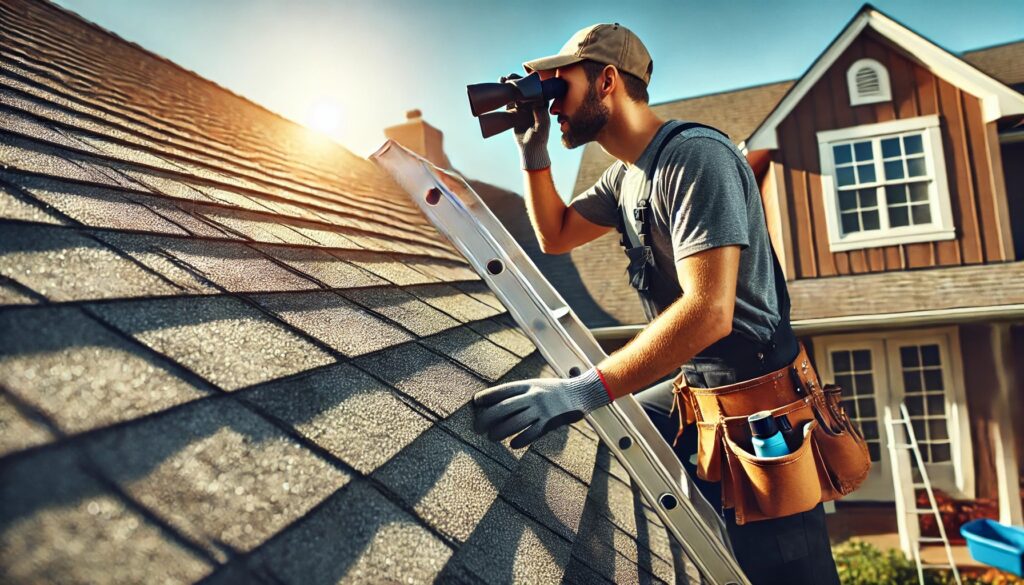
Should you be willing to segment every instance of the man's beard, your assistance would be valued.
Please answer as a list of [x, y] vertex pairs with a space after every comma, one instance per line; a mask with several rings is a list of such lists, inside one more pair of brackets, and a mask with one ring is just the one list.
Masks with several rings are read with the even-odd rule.
[[566, 118], [560, 117], [559, 121], [567, 121], [568, 128], [562, 135], [562, 142], [565, 147], [571, 149], [595, 140], [608, 121], [610, 114], [608, 108], [603, 105], [597, 96], [596, 85], [592, 84], [589, 88], [579, 109], [572, 117]]

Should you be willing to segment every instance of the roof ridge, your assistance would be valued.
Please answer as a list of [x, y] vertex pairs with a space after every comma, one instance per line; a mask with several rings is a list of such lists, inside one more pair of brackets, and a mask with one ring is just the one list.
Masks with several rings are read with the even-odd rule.
[[973, 49], [965, 50], [960, 52], [959, 56], [963, 57], [970, 53], [974, 53], [978, 52], [1002, 47], [1015, 44], [1020, 44], [1024, 43], [1024, 37], [1018, 39], [975, 48]]
[[798, 79], [787, 79], [744, 86], [701, 94], [659, 102], [649, 105], [652, 107], [677, 103], [700, 98], [709, 97], [765, 87], [772, 85], [776, 85], [789, 82], [794, 82]]
[[[135, 42], [122, 37], [116, 33], [105, 28], [89, 20], [75, 12], [58, 4], [53, 0], [34, 0], [39, 3], [56, 9], [94, 29], [163, 62], [212, 86], [217, 89], [246, 102], [250, 105], [286, 122], [305, 129], [305, 126], [246, 97], [171, 60], [150, 50]], [[342, 144], [330, 138], [326, 137], [336, 145], [357, 158], [361, 158]]]

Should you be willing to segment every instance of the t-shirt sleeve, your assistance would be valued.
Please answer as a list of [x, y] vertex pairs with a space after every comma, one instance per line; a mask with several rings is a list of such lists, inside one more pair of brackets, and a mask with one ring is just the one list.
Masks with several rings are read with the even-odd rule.
[[674, 258], [676, 263], [689, 256], [704, 250], [737, 244], [745, 249], [749, 244], [746, 192], [741, 175], [740, 160], [727, 146], [712, 138], [696, 137], [687, 140], [670, 152], [666, 152], [667, 160], [660, 177], [662, 194], [667, 198], [665, 208], [669, 214]]
[[622, 167], [622, 163], [616, 162], [607, 168], [595, 184], [574, 198], [569, 205], [588, 221], [599, 225], [613, 227], [618, 225], [618, 200], [616, 190], [616, 180]]

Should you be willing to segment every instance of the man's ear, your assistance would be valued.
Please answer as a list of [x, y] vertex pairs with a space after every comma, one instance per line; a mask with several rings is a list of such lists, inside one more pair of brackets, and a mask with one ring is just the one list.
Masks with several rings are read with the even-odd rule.
[[603, 96], [607, 96], [613, 91], [617, 84], [619, 79], [619, 75], [617, 69], [614, 65], [606, 65], [602, 72], [598, 81], [599, 83], [598, 89]]

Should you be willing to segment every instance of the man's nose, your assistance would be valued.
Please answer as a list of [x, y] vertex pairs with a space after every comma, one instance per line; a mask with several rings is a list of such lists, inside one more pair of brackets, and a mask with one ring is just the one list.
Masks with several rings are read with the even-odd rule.
[[561, 108], [560, 99], [553, 100], [549, 111], [552, 116], [557, 116], [561, 112]]

